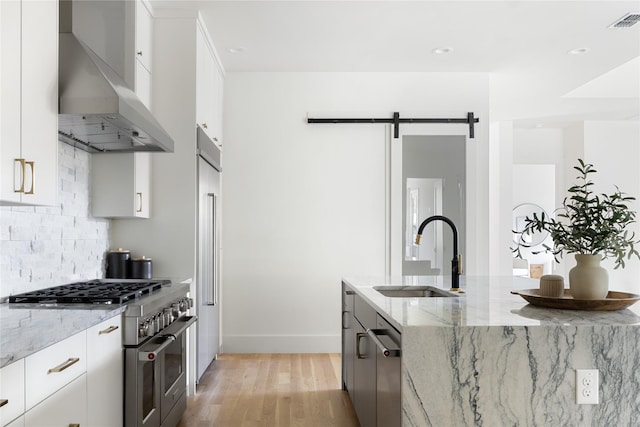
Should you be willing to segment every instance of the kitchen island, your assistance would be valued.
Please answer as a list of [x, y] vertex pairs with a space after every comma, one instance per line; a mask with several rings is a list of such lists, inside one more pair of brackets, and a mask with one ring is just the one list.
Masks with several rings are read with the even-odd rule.
[[[409, 298], [387, 297], [376, 291], [372, 286], [391, 285], [428, 285], [448, 289], [451, 278], [437, 276], [419, 276], [396, 278], [346, 278], [342, 281], [391, 324], [402, 333], [401, 405], [403, 426], [501, 426], [508, 425], [531, 426], [618, 426], [637, 425], [640, 419], [640, 303], [622, 311], [604, 312], [547, 309], [530, 305], [519, 296], [510, 294], [511, 290], [538, 288], [538, 280], [507, 277], [461, 277], [461, 287], [465, 293], [458, 297], [444, 298]], [[576, 405], [576, 369], [597, 369], [599, 373], [599, 405]]]

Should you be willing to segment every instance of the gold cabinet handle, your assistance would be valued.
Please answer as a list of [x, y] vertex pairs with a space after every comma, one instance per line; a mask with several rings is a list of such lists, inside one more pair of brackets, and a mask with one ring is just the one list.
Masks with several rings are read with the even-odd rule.
[[111, 326], [107, 328], [107, 329], [99, 331], [99, 335], [106, 334], [108, 334], [118, 329], [120, 327], [116, 326]]
[[69, 424], [69, 427], [80, 427], [80, 424], [78, 423], [73, 423]]
[[138, 203], [139, 201], [138, 207], [136, 210], [136, 212], [142, 212], [143, 210], [143, 196], [142, 192], [137, 192], [136, 194], [138, 197]]
[[138, 51], [137, 54], [138, 56], [142, 56], [143, 54], [143, 52], [142, 51]]
[[61, 372], [78, 362], [81, 359], [77, 358], [69, 358], [68, 360], [57, 366], [48, 370], [48, 374]]
[[0, 407], [2, 407], [9, 403], [9, 400], [7, 399], [0, 399]]
[[25, 161], [25, 165], [29, 165], [31, 169], [31, 188], [29, 191], [25, 191], [24, 194], [34, 194], [35, 192], [35, 162], [33, 161]]
[[[14, 165], [15, 167], [15, 162], [18, 162], [20, 164], [21, 172], [21, 185], [19, 189], [15, 189], [15, 184], [14, 187], [14, 192], [19, 193], [24, 193], [25, 177], [25, 159], [21, 158], [16, 158], [18, 159], [14, 159]], [[14, 170], [14, 180], [15, 178], [15, 168]]]
[[202, 124], [202, 126], [204, 129], [208, 129], [208, 126], [206, 122]]
[[218, 138], [217, 137], [213, 137], [213, 141], [218, 142]]

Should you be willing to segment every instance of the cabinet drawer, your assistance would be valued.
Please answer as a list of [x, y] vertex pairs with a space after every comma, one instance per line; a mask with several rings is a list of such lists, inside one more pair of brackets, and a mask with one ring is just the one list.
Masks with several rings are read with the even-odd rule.
[[0, 407], [0, 426], [4, 426], [19, 416], [24, 412], [25, 408], [24, 365], [24, 358], [6, 366], [0, 370], [0, 399], [4, 405]]
[[25, 414], [25, 425], [31, 427], [65, 427], [75, 425], [82, 427], [88, 426], [87, 420], [86, 391], [86, 375], [82, 375], [65, 386], [54, 394], [38, 404]]
[[86, 371], [86, 332], [83, 331], [25, 358], [26, 408], [28, 410], [41, 401], [66, 385]]

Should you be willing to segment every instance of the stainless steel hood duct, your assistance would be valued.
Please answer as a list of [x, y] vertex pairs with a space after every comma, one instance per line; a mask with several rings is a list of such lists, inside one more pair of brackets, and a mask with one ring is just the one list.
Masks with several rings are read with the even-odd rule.
[[174, 152], [174, 142], [137, 96], [117, 73], [88, 47], [71, 33], [71, 1], [60, 1], [59, 64], [59, 107], [58, 126], [59, 140], [91, 153], [110, 152]]

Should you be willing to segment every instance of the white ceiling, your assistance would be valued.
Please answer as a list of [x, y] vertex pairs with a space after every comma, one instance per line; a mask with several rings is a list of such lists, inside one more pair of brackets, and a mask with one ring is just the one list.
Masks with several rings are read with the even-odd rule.
[[[443, 0], [397, 1], [152, 1], [155, 7], [197, 7], [205, 20], [226, 72], [247, 71], [441, 72], [474, 72], [491, 73], [492, 90], [491, 111], [493, 119], [512, 119], [523, 125], [543, 122], [561, 124], [571, 120], [589, 118], [638, 120], [640, 101], [640, 23], [628, 29], [609, 29], [609, 25], [629, 12], [640, 13], [640, 1], [449, 1]], [[585, 55], [569, 55], [568, 50], [587, 47], [591, 50]], [[454, 48], [450, 54], [434, 55], [433, 49], [443, 47]], [[242, 48], [241, 53], [230, 53], [230, 48]]]

